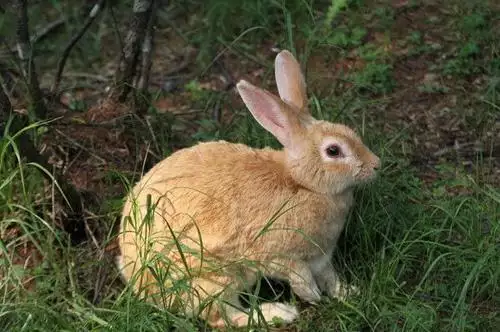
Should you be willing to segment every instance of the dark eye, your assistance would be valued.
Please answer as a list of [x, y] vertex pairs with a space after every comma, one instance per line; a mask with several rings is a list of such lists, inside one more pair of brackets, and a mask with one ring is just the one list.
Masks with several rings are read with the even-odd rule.
[[335, 158], [340, 157], [342, 154], [340, 147], [337, 145], [331, 145], [327, 147], [326, 150], [325, 150], [328, 157]]

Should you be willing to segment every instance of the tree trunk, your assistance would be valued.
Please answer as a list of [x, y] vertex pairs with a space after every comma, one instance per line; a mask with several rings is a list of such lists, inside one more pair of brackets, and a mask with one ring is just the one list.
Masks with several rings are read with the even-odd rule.
[[29, 31], [29, 23], [27, 9], [27, 0], [13, 0], [12, 6], [16, 20], [17, 51], [19, 58], [21, 61], [23, 74], [27, 83], [28, 91], [34, 111], [35, 115], [38, 119], [45, 119], [47, 111], [43, 98], [43, 94], [39, 86], [38, 78], [33, 58], [33, 54], [31, 46]]
[[136, 108], [139, 115], [144, 115], [148, 109], [150, 97], [148, 91], [149, 81], [152, 64], [152, 57], [154, 49], [154, 36], [156, 20], [157, 16], [155, 12], [158, 6], [158, 1], [153, 1], [151, 14], [150, 14], [141, 50], [141, 68], [137, 80], [137, 84], [136, 86], [137, 92], [135, 96], [136, 102]]
[[114, 86], [108, 98], [114, 99], [121, 103], [125, 101], [133, 85], [133, 81], [136, 74], [138, 55], [139, 57], [140, 48], [144, 40], [149, 21], [152, 14], [153, 2], [156, 0], [135, 0], [133, 6], [133, 16], [130, 24], [130, 28], [126, 35], [123, 48], [120, 59], [119, 66], [116, 73]]

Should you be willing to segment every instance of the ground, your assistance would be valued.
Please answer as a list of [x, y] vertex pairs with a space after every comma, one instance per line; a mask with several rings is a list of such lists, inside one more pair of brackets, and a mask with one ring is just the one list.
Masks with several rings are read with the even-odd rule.
[[[0, 147], [0, 200], [1, 230], [0, 257], [3, 261], [0, 288], [2, 294], [0, 324], [4, 330], [163, 330], [170, 328], [194, 331], [207, 328], [200, 323], [158, 310], [134, 298], [124, 287], [112, 262], [118, 249], [114, 240], [123, 195], [142, 173], [171, 152], [201, 140], [224, 139], [256, 146], [280, 147], [248, 114], [233, 85], [240, 78], [275, 91], [271, 65], [278, 48], [295, 51], [306, 73], [312, 113], [319, 118], [345, 123], [355, 128], [384, 164], [377, 181], [356, 191], [356, 203], [334, 259], [345, 277], [361, 286], [361, 295], [342, 302], [324, 300], [319, 306], [302, 305], [300, 320], [280, 330], [355, 331], [492, 331], [500, 322], [500, 110], [500, 6], [496, 1], [352, 0], [337, 14], [329, 1], [252, 2], [236, 1], [232, 4], [215, 0], [201, 4], [196, 1], [174, 3], [160, 9], [151, 81], [152, 104], [145, 118], [137, 118], [129, 104], [111, 106], [101, 101], [116, 67], [118, 44], [113, 22], [127, 22], [128, 4], [119, 5], [113, 14], [107, 10], [72, 53], [62, 83], [66, 91], [52, 108], [51, 123], [38, 126], [36, 135], [39, 148], [50, 156], [50, 163], [91, 199], [86, 211], [89, 241], [77, 247], [66, 246], [58, 229], [60, 204], [52, 200], [55, 187], [40, 176], [38, 168], [21, 162], [6, 148], [10, 141], [4, 138]], [[51, 86], [60, 50], [67, 39], [77, 30], [78, 20], [39, 42], [37, 64], [43, 89]], [[70, 3], [52, 2], [44, 5], [43, 15], [31, 16], [35, 28], [73, 11]], [[28, 106], [21, 94], [12, 93], [15, 109], [21, 113]], [[9, 32], [9, 18], [3, 18], [0, 28]]]

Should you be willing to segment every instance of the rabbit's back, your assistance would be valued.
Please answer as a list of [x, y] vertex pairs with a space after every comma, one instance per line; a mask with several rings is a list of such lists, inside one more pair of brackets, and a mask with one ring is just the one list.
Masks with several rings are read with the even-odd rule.
[[285, 172], [282, 152], [270, 149], [253, 149], [242, 144], [233, 144], [223, 141], [215, 142], [201, 143], [190, 148], [178, 151], [159, 163], [151, 169], [135, 187], [133, 192], [137, 200], [144, 203], [148, 195], [169, 215], [183, 212], [195, 217], [202, 228], [205, 222], [209, 222], [212, 229], [217, 222], [205, 220], [200, 214], [210, 205], [210, 213], [214, 213], [214, 206], [226, 207], [240, 207], [243, 199], [247, 204], [261, 201], [263, 195], [269, 195], [273, 197], [277, 195], [286, 195], [297, 190], [297, 185]]
[[[252, 237], [263, 227], [285, 200], [290, 198], [297, 189], [296, 184], [284, 172], [283, 157], [282, 152], [267, 148], [257, 150], [241, 144], [231, 144], [223, 141], [198, 144], [176, 152], [153, 167], [136, 185], [126, 200], [122, 215], [122, 233], [119, 239], [125, 266], [136, 262], [143, 254], [144, 247], [149, 247], [152, 252], [168, 252], [175, 256], [176, 248], [172, 241], [172, 233], [176, 234], [177, 240], [189, 247], [201, 249], [214, 256], [227, 258], [231, 256], [235, 258], [247, 250]], [[134, 271], [133, 267], [124, 267], [125, 278], [130, 278]], [[253, 219], [249, 220], [249, 214]]]

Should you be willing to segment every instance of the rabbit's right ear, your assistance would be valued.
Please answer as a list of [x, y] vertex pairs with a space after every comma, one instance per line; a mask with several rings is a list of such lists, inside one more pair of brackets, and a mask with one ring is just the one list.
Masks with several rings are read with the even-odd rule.
[[305, 79], [302, 73], [300, 65], [292, 54], [292, 53], [286, 50], [282, 50], [276, 57], [275, 62], [275, 77], [280, 97], [285, 102], [296, 107], [300, 110], [304, 110], [307, 102], [307, 96]]
[[237, 83], [236, 87], [245, 104], [260, 125], [276, 137], [285, 148], [291, 148], [291, 120], [287, 115], [285, 110], [286, 106], [281, 100], [267, 91], [261, 89], [251, 84], [244, 80], [242, 80]]

